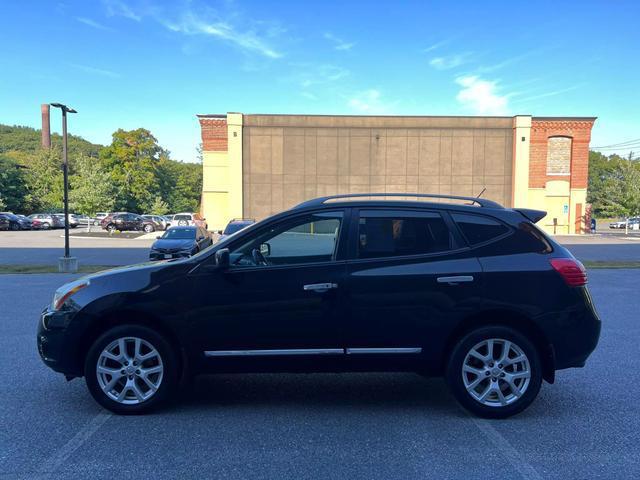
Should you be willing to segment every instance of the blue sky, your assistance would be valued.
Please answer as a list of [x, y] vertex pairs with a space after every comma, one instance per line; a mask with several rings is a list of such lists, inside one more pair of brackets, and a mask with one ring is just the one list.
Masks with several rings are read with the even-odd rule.
[[[637, 34], [640, 1], [480, 2], [476, 1], [430, 2], [232, 1], [176, 0], [26, 1], [3, 3], [0, 28], [0, 123], [39, 126], [40, 103], [62, 101], [80, 111], [70, 121], [70, 131], [106, 145], [117, 128], [149, 128], [176, 159], [192, 161], [200, 138], [196, 114], [235, 111], [246, 113], [481, 115], [597, 116], [591, 146], [602, 146], [640, 138], [640, 38]], [[54, 115], [51, 128], [59, 130], [59, 117]]]

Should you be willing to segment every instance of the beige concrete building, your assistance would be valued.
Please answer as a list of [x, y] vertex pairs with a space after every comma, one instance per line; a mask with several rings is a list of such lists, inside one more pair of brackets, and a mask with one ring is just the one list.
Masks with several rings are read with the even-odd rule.
[[211, 228], [223, 228], [231, 218], [247, 217], [261, 219], [314, 197], [341, 193], [394, 192], [476, 195], [486, 188], [483, 196], [505, 205], [545, 209], [550, 212], [543, 226], [558, 233], [580, 233], [584, 228], [586, 205], [586, 175], [588, 164], [588, 143], [594, 118], [478, 117], [391, 116], [252, 115], [229, 113], [220, 115], [199, 115], [203, 146], [203, 179], [202, 212]]

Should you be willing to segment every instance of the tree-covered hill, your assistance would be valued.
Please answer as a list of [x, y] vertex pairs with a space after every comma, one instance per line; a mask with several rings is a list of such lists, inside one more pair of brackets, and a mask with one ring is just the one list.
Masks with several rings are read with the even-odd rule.
[[[41, 130], [23, 126], [12, 126], [0, 124], [0, 153], [15, 152], [35, 153], [41, 149]], [[73, 151], [93, 157], [97, 157], [102, 145], [94, 144], [76, 135], [68, 135], [68, 142], [69, 151]], [[53, 132], [51, 136], [52, 147], [57, 148], [62, 148], [62, 136]]]
[[[99, 211], [125, 211], [161, 214], [171, 212], [198, 211], [202, 187], [202, 166], [198, 163], [186, 163], [171, 159], [169, 152], [161, 147], [150, 131], [140, 128], [132, 131], [119, 130], [114, 132], [112, 143], [107, 146], [97, 145], [73, 135], [69, 137], [70, 207], [73, 212], [91, 215]], [[27, 127], [0, 125], [0, 209], [29, 214], [38, 211], [62, 211], [61, 136], [52, 135], [52, 148], [48, 150], [41, 149], [41, 130]]]

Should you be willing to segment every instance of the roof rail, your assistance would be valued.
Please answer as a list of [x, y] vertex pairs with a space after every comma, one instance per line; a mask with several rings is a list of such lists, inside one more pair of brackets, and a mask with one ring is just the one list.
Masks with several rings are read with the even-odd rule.
[[493, 201], [476, 197], [460, 196], [453, 195], [433, 194], [403, 193], [356, 193], [352, 194], [344, 194], [321, 197], [309, 200], [295, 206], [294, 209], [323, 205], [330, 200], [346, 198], [379, 197], [408, 197], [431, 198], [465, 200], [486, 208], [494, 208], [503, 209], [504, 207], [498, 203]]

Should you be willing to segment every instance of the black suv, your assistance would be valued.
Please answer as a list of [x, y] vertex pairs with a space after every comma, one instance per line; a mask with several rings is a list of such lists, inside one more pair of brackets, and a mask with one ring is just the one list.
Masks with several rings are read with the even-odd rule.
[[[599, 340], [600, 322], [588, 292], [585, 268], [568, 252], [533, 225], [546, 214], [535, 210], [507, 209], [489, 200], [431, 195], [369, 194], [333, 196], [312, 200], [253, 225], [190, 258], [116, 269], [84, 277], [59, 288], [40, 318], [37, 336], [38, 351], [46, 364], [70, 378], [84, 376], [91, 394], [103, 406], [119, 414], [143, 413], [165, 402], [177, 388], [178, 382], [195, 374], [220, 372], [407, 371], [445, 377], [456, 399], [469, 410], [483, 417], [502, 418], [520, 412], [536, 398], [543, 379], [553, 384], [555, 370], [583, 366]], [[462, 201], [467, 204], [426, 202], [424, 197]]]

